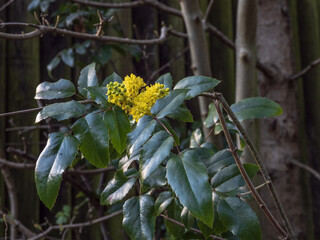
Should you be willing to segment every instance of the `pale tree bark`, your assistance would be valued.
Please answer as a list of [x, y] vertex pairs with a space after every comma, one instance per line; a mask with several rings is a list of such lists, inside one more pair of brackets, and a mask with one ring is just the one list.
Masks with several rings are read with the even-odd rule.
[[[199, 1], [195, 0], [180, 0], [181, 13], [182, 13], [188, 36], [188, 39], [191, 56], [191, 60], [192, 68], [194, 75], [199, 75], [210, 76], [212, 75], [210, 66], [210, 62], [208, 49], [205, 32], [202, 23], [202, 13], [199, 6]], [[205, 97], [199, 97], [199, 105], [201, 117], [202, 121], [205, 119], [208, 111], [208, 102]], [[204, 127], [203, 129], [205, 136], [208, 136], [210, 130]], [[210, 140], [213, 141], [212, 137]]]
[[[256, 50], [256, 39], [257, 17], [257, 0], [238, 0], [237, 18], [236, 39], [236, 102], [237, 102], [245, 98], [256, 96], [257, 89], [256, 78]], [[247, 120], [242, 123], [247, 133], [251, 139], [256, 142], [257, 137], [256, 120]], [[246, 146], [243, 153], [241, 157], [244, 162], [248, 162], [253, 161], [249, 150]]]
[[[286, 81], [285, 77], [295, 72], [291, 25], [289, 20], [288, 4], [286, 0], [259, 0], [258, 11], [257, 46], [257, 55], [260, 61], [265, 65], [272, 66], [275, 72], [273, 78], [269, 78], [262, 74], [258, 74], [260, 95], [267, 97], [279, 103], [283, 109], [283, 114], [276, 118], [262, 120], [260, 126], [260, 150], [262, 158], [266, 161], [266, 165], [277, 190], [280, 194], [280, 199], [297, 235], [297, 239], [306, 239], [305, 233], [306, 231], [306, 215], [303, 208], [303, 197], [301, 186], [300, 170], [296, 167], [291, 166], [285, 163], [286, 159], [300, 160], [301, 154], [299, 147], [298, 130], [299, 115], [297, 99], [296, 83]], [[275, 239], [277, 235], [271, 225], [262, 222], [263, 234], [264, 239]], [[273, 212], [276, 213], [275, 207], [272, 207]], [[268, 202], [271, 207], [272, 203]]]

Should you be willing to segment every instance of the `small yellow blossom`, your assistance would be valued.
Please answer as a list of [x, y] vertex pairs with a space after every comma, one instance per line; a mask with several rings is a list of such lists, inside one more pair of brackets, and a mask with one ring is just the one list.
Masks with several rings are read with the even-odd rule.
[[137, 77], [133, 74], [129, 75], [131, 76], [126, 76], [123, 82], [124, 83], [112, 82], [107, 85], [108, 89], [107, 96], [108, 94], [108, 101], [114, 104], [119, 106], [127, 113], [131, 114], [133, 118], [136, 122], [142, 117], [147, 114], [151, 115], [151, 109], [157, 99], [161, 98], [165, 96], [169, 93], [169, 89], [162, 84], [158, 83], [147, 87], [143, 89], [146, 85], [141, 77]]

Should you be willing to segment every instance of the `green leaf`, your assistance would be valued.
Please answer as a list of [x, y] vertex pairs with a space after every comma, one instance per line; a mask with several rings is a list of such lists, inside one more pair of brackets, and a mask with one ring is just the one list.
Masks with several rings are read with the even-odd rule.
[[103, 118], [109, 130], [111, 141], [114, 147], [119, 154], [120, 154], [126, 149], [127, 143], [127, 135], [130, 131], [131, 130], [130, 123], [128, 119], [127, 115], [122, 109], [117, 106], [115, 106], [110, 110], [106, 111], [103, 116]]
[[32, 0], [29, 4], [27, 8], [28, 11], [32, 11], [39, 7], [40, 3], [40, 0]]
[[107, 167], [110, 159], [109, 152], [109, 136], [108, 129], [104, 121], [100, 115], [95, 113], [89, 113], [85, 118], [81, 118], [75, 122], [72, 128], [76, 136], [80, 143], [80, 149], [85, 158], [93, 165], [99, 168]]
[[103, 205], [111, 205], [117, 202], [122, 200], [128, 193], [131, 189], [138, 177], [134, 177], [130, 178], [126, 177], [122, 170], [118, 170], [115, 174], [115, 176], [108, 184], [101, 194], [100, 199], [100, 203]]
[[130, 145], [131, 146], [129, 151], [131, 155], [135, 150], [136, 150], [142, 146], [149, 138], [151, 136], [156, 125], [156, 121], [151, 116], [147, 115], [145, 115], [139, 120], [137, 125], [134, 130], [130, 133], [128, 134]]
[[197, 223], [200, 230], [203, 234], [205, 236], [205, 240], [206, 239], [214, 232], [212, 228], [209, 227], [199, 220], [198, 219]]
[[106, 65], [104, 64], [108, 63], [111, 58], [112, 54], [112, 50], [110, 46], [106, 45], [105, 45], [101, 47], [98, 53], [99, 54], [94, 57], [96, 58], [101, 65]]
[[159, 131], [150, 138], [144, 145], [142, 149], [142, 154], [140, 160], [140, 165], [141, 177], [142, 181], [155, 171], [155, 170], [163, 161], [167, 156], [169, 156], [171, 150], [173, 146], [174, 139], [165, 131]]
[[172, 193], [168, 191], [165, 191], [160, 193], [156, 201], [155, 202], [155, 207], [154, 205], [156, 216], [158, 216], [169, 206], [173, 199], [173, 197]]
[[[214, 187], [216, 191], [221, 192], [229, 192], [240, 187], [245, 185], [246, 184], [236, 164], [231, 165], [223, 168], [219, 171], [217, 173], [212, 179], [211, 182], [212, 187]], [[259, 166], [252, 164], [243, 164], [244, 167], [246, 171], [250, 178], [253, 178], [259, 170]]]
[[60, 103], [57, 103], [45, 106], [41, 111], [37, 114], [35, 122], [37, 123], [44, 119], [48, 118], [49, 117], [55, 118], [56, 120], [60, 121], [71, 118], [78, 117], [79, 117], [85, 114], [85, 110], [84, 106], [80, 103], [72, 100], [72, 101]]
[[166, 73], [166, 74], [160, 76], [156, 81], [156, 83], [159, 83], [165, 85], [165, 88], [169, 88], [170, 91], [172, 88], [172, 77], [170, 73]]
[[210, 178], [214, 176], [219, 170], [225, 167], [235, 163], [235, 161], [230, 151], [226, 149], [222, 150], [213, 155], [211, 158], [207, 158], [207, 159], [203, 161], [206, 166], [208, 169], [208, 174]]
[[167, 178], [170, 185], [180, 200], [183, 205], [186, 206], [191, 213], [202, 221], [209, 226], [212, 226], [213, 218], [213, 212], [212, 199], [211, 188], [208, 182], [208, 177], [206, 168], [201, 161], [195, 151], [187, 151], [183, 153], [182, 157], [178, 156], [175, 156], [170, 159], [167, 164]]
[[242, 240], [261, 240], [261, 231], [259, 221], [256, 215], [252, 209], [247, 204], [236, 197], [228, 197], [224, 199], [221, 199], [219, 203], [217, 208], [220, 220], [231, 232]]
[[68, 80], [62, 79], [58, 81], [53, 83], [49, 82], [44, 82], [38, 85], [36, 89], [36, 92], [35, 99], [54, 99], [65, 98], [73, 96], [75, 93], [75, 88], [73, 84], [73, 83]]
[[214, 214], [213, 229], [215, 234], [219, 234], [227, 232], [228, 230], [223, 224], [220, 219], [219, 216], [217, 208], [221, 199], [217, 193], [213, 191], [212, 196], [213, 196]]
[[216, 110], [214, 103], [210, 103], [209, 105], [209, 109], [207, 117], [204, 121], [205, 122], [203, 122], [206, 127], [209, 128], [211, 127], [219, 121], [219, 117]]
[[203, 92], [208, 91], [212, 89], [220, 83], [221, 82], [216, 79], [204, 76], [191, 76], [185, 78], [181, 80], [175, 85], [174, 89], [187, 89], [189, 90], [185, 97], [185, 99], [190, 99], [202, 93]]
[[85, 88], [93, 86], [98, 86], [98, 80], [96, 75], [95, 64], [96, 63], [92, 63], [81, 70], [80, 75], [78, 81], [78, 89], [81, 95], [82, 95], [88, 98], [89, 97], [89, 93], [83, 88]]
[[142, 192], [146, 192], [148, 190], [152, 188], [155, 188], [163, 186], [167, 184], [166, 179], [166, 171], [164, 167], [160, 166], [144, 180], [142, 186]]
[[61, 58], [64, 63], [68, 66], [70, 67], [74, 67], [74, 53], [72, 48], [70, 48], [63, 50], [61, 53]]
[[190, 139], [190, 148], [195, 148], [200, 147], [200, 146], [203, 141], [203, 136], [202, 132], [198, 127], [197, 129], [193, 131]]
[[195, 220], [195, 218], [191, 213], [186, 207], [184, 207], [181, 212], [181, 219], [183, 223], [186, 228], [186, 229], [190, 229], [194, 224]]
[[277, 103], [269, 99], [261, 97], [254, 97], [250, 98], [244, 99], [232, 105], [231, 106], [232, 111], [233, 111], [239, 120], [241, 121], [249, 119], [264, 118], [277, 116], [282, 114], [282, 110], [281, 106]]
[[159, 131], [164, 130], [168, 131], [170, 133], [174, 140], [174, 144], [176, 145], [180, 145], [180, 140], [177, 134], [174, 130], [170, 124], [170, 122], [165, 118], [161, 119], [158, 119], [158, 122], [161, 122], [165, 127], [165, 128], [160, 124], [157, 125], [157, 126], [159, 129]]
[[60, 56], [57, 56], [55, 57], [51, 60], [47, 66], [47, 69], [50, 77], [52, 76], [51, 74], [52, 70], [58, 66], [61, 61], [61, 60]]
[[172, 113], [167, 115], [169, 117], [173, 119], [175, 119], [179, 121], [186, 122], [193, 122], [193, 116], [187, 107], [183, 104]]
[[106, 77], [106, 78], [102, 84], [102, 86], [105, 86], [111, 82], [117, 82], [121, 83], [122, 81], [121, 77], [116, 73], [115, 72], [110, 75], [111, 76]]
[[177, 90], [170, 91], [170, 93], [166, 96], [164, 98], [158, 99], [151, 109], [151, 113], [157, 117], [158, 118], [162, 118], [174, 112], [183, 103], [187, 90], [181, 89]]
[[51, 133], [46, 146], [41, 153], [37, 161], [35, 171], [35, 178], [36, 186], [40, 200], [51, 210], [56, 200], [62, 179], [62, 175], [64, 171], [67, 167], [71, 165], [77, 153], [78, 144], [76, 138], [70, 135], [66, 135], [63, 133]]
[[152, 240], [154, 235], [155, 227], [155, 219], [156, 219], [154, 211], [154, 201], [149, 195], [143, 195], [138, 197], [134, 197], [126, 201], [123, 207], [123, 226], [128, 235], [129, 235], [130, 239], [135, 240], [148, 239]]
[[104, 107], [109, 106], [110, 106], [106, 95], [108, 90], [107, 87], [94, 86], [90, 87], [83, 88], [89, 92], [91, 98], [97, 103]]

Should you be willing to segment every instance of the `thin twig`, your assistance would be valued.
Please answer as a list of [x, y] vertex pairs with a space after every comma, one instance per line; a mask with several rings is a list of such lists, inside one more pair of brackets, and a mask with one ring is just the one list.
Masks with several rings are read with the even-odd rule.
[[50, 33], [54, 33], [59, 35], [72, 37], [82, 39], [95, 40], [105, 42], [112, 42], [128, 44], [147, 45], [162, 44], [167, 38], [168, 32], [168, 28], [164, 26], [161, 29], [161, 34], [159, 38], [150, 39], [146, 40], [140, 40], [125, 38], [109, 36], [98, 36], [95, 34], [82, 33], [68, 30], [54, 27], [24, 23], [1, 23], [0, 26], [7, 26], [11, 25], [22, 26], [27, 26], [31, 27], [36, 28], [36, 30], [28, 33], [16, 34], [12, 34], [0, 32], [0, 38], [8, 39], [13, 40], [24, 40], [39, 37], [45, 34]]
[[35, 164], [31, 163], [18, 163], [14, 162], [1, 158], [0, 159], [0, 167], [1, 167], [5, 166], [9, 168], [20, 169], [33, 169], [35, 168]]
[[207, 22], [209, 15], [210, 12], [214, 2], [214, 0], [211, 0], [206, 10], [205, 17], [204, 15], [203, 21], [206, 22]]
[[295, 74], [290, 76], [288, 79], [289, 81], [293, 81], [296, 80], [300, 78], [306, 74], [315, 67], [320, 64], [320, 58], [317, 59], [312, 62], [307, 66], [299, 72]]
[[253, 184], [245, 170], [241, 162], [237, 152], [237, 149], [233, 143], [231, 136], [226, 125], [226, 123], [222, 112], [219, 103], [221, 102], [218, 100], [213, 100], [214, 103], [216, 108], [223, 131], [230, 149], [231, 154], [232, 154], [241, 174], [253, 196], [261, 209], [265, 214], [275, 228], [281, 233], [283, 237], [287, 237], [289, 239], [294, 239], [286, 233], [286, 232], [277, 221], [255, 188]]
[[[164, 219], [173, 223], [184, 228], [186, 228], [184, 224], [163, 214], [160, 214], [160, 216], [164, 218]], [[207, 237], [213, 238], [211, 239], [221, 240], [225, 240], [225, 239], [214, 235], [210, 235]], [[201, 234], [202, 235], [204, 234], [199, 230], [192, 227], [188, 230], [192, 230], [191, 231]]]
[[160, 68], [154, 71], [149, 78], [148, 83], [151, 79], [152, 81], [156, 76], [158, 74], [162, 71], [168, 67], [176, 61], [183, 56], [184, 56], [185, 53], [189, 51], [189, 47], [184, 48], [178, 55], [177, 55], [168, 62], [160, 67]]
[[288, 159], [290, 160], [285, 160], [288, 162], [305, 170], [311, 174], [312, 175], [319, 180], [320, 180], [320, 173], [315, 170], [309, 166], [307, 165], [292, 159]]
[[0, 9], [0, 13], [2, 11], [12, 3], [15, 1], [13, 0], [11, 0], [9, 1], [3, 5]]
[[15, 148], [11, 147], [9, 147], [5, 150], [9, 153], [11, 153], [19, 156], [27, 160], [30, 160], [34, 162], [37, 160], [37, 157], [33, 156], [35, 155], [30, 154], [25, 151]]
[[[27, 113], [38, 111], [44, 108], [42, 107], [37, 107], [39, 108], [34, 108], [22, 110], [12, 112], [4, 113], [0, 113], [0, 117], [5, 117], [9, 116], [22, 114]], [[85, 104], [93, 102], [92, 100], [82, 100], [84, 101], [78, 101], [80, 102], [78, 103]]]
[[43, 232], [35, 236], [30, 238], [29, 240], [35, 240], [40, 239], [48, 234], [52, 231], [54, 230], [67, 229], [81, 228], [90, 226], [95, 224], [100, 223], [107, 220], [112, 218], [122, 213], [122, 210], [118, 210], [120, 211], [117, 211], [108, 215], [101, 217], [91, 221], [80, 223], [69, 224], [63, 225], [57, 225], [51, 226], [48, 228]]
[[[267, 185], [268, 184], [270, 184], [270, 181], [266, 182], [265, 182], [254, 188], [257, 190]], [[237, 194], [238, 197], [241, 197], [251, 194], [251, 191], [246, 192]]]

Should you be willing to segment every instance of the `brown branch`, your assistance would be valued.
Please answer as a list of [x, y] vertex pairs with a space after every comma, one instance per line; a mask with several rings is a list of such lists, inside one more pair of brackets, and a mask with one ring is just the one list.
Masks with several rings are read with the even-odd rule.
[[[39, 108], [34, 108], [22, 110], [12, 112], [4, 113], [0, 113], [0, 117], [5, 117], [9, 116], [22, 114], [27, 113], [38, 111], [42, 109], [44, 107], [37, 107]], [[84, 101], [79, 101], [79, 103], [84, 104], [90, 103], [94, 101], [90, 100], [82, 100]]]
[[10, 225], [14, 226], [24, 235], [28, 238], [35, 236], [36, 234], [29, 229], [25, 226], [18, 220], [12, 217], [12, 216], [5, 213], [0, 209], [0, 214], [4, 216]]
[[101, 217], [91, 221], [80, 223], [69, 224], [63, 225], [57, 225], [51, 226], [48, 228], [43, 232], [37, 235], [30, 238], [29, 240], [36, 240], [46, 236], [47, 235], [52, 231], [55, 230], [68, 229], [81, 228], [90, 226], [110, 219], [122, 213], [122, 210], [118, 210], [120, 211], [117, 211], [108, 215]]
[[302, 77], [315, 67], [320, 64], [320, 58], [317, 59], [312, 62], [307, 66], [299, 72], [290, 76], [289, 76], [288, 80], [291, 81], [297, 80], [298, 79]]
[[207, 22], [209, 15], [210, 12], [214, 2], [214, 0], [211, 0], [210, 3], [209, 3], [207, 8], [206, 11], [205, 15], [202, 21], [205, 22]]
[[1, 167], [5, 166], [9, 168], [20, 169], [33, 169], [35, 168], [35, 164], [31, 163], [18, 163], [14, 162], [1, 158], [0, 159], [0, 167]]
[[219, 117], [220, 122], [230, 150], [231, 154], [232, 154], [241, 174], [245, 181], [248, 187], [259, 206], [266, 216], [270, 221], [275, 228], [280, 232], [282, 236], [288, 238], [288, 239], [292, 239], [294, 238], [286, 233], [286, 232], [277, 221], [255, 188], [253, 184], [245, 170], [241, 162], [237, 152], [237, 149], [233, 143], [231, 136], [226, 125], [226, 124], [222, 111], [220, 107], [220, 101], [218, 100], [213, 100], [214, 103]]
[[71, 0], [72, 2], [87, 6], [105, 8], [131, 8], [140, 6], [145, 5], [149, 5], [161, 11], [177, 16], [182, 17], [181, 12], [177, 9], [166, 6], [166, 5], [154, 0], [139, 0], [131, 2], [121, 3], [113, 3], [97, 2], [91, 1], [75, 0]]
[[21, 157], [27, 160], [30, 160], [35, 162], [37, 159], [34, 155], [30, 154], [29, 154], [26, 152], [19, 149], [14, 148], [12, 147], [8, 147], [6, 151], [10, 153], [12, 153]]
[[224, 98], [222, 94], [214, 93], [205, 93], [201, 95], [213, 98], [218, 100], [221, 102], [224, 109], [230, 117], [233, 122], [236, 126], [242, 136], [252, 155], [254, 159], [259, 167], [265, 182], [269, 182], [268, 187], [269, 192], [274, 202], [276, 207], [280, 214], [286, 227], [289, 231], [293, 239], [294, 239], [295, 234], [288, 218], [280, 201], [280, 199], [273, 184], [266, 168], [266, 167], [262, 161], [258, 151], [252, 141], [249, 137], [238, 119], [231, 109], [229, 105], [225, 99]]
[[59, 35], [72, 37], [81, 39], [94, 40], [105, 42], [113, 42], [126, 44], [149, 45], [160, 44], [164, 42], [167, 38], [168, 32], [168, 28], [164, 26], [161, 29], [161, 34], [159, 38], [144, 40], [138, 40], [134, 39], [124, 38], [109, 36], [98, 36], [95, 34], [82, 33], [53, 27], [48, 26], [31, 24], [25, 23], [1, 23], [0, 26], [7, 26], [11, 25], [22, 26], [27, 26], [32, 27], [37, 29], [32, 32], [28, 33], [16, 34], [12, 34], [0, 32], [0, 38], [15, 40], [24, 40], [39, 37], [45, 34], [50, 33], [54, 33]]
[[185, 33], [181, 32], [179, 32], [171, 28], [169, 28], [169, 32], [171, 35], [187, 39], [188, 37], [189, 36]]
[[9, 1], [3, 5], [0, 9], [0, 13], [2, 11], [12, 3], [15, 1], [13, 0], [11, 0]]
[[[173, 223], [184, 228], [186, 228], [184, 224], [163, 214], [160, 214], [160, 216], [164, 218], [164, 219]], [[225, 240], [225, 239], [214, 235], [210, 235], [207, 237], [213, 238], [211, 239], [221, 240]], [[202, 235], [204, 234], [199, 230], [192, 227], [188, 230], [192, 230], [191, 231], [201, 234]]]
[[300, 162], [299, 162], [295, 160], [289, 159], [291, 160], [286, 160], [286, 162], [288, 162], [305, 170], [311, 174], [312, 175], [319, 180], [320, 180], [320, 173], [315, 170], [309, 166]]

